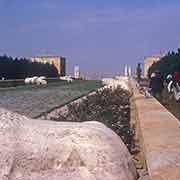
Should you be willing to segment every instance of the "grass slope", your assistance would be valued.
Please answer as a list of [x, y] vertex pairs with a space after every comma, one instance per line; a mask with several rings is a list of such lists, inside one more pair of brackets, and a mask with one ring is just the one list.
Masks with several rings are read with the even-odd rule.
[[1, 89], [0, 92], [0, 107], [2, 107], [27, 116], [31, 117], [35, 117], [41, 114], [42, 113], [54, 108], [74, 99], [75, 98], [87, 93], [94, 89], [96, 89], [101, 86], [101, 85], [100, 81], [73, 81], [75, 82], [69, 84], [65, 82], [61, 81], [60, 82], [50, 83], [46, 86], [32, 86], [34, 85], [21, 86], [14, 88], [9, 88]]

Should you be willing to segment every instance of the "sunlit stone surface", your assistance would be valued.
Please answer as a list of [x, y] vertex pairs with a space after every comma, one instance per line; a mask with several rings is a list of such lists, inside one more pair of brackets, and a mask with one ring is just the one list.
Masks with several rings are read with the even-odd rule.
[[146, 160], [148, 172], [152, 180], [180, 180], [180, 123], [178, 119], [177, 119], [164, 107], [154, 98], [146, 98], [141, 94], [139, 92], [135, 87], [135, 82], [132, 82], [134, 89], [134, 97], [138, 115], [138, 121], [139, 125], [143, 144], [142, 144]]
[[96, 122], [76, 123], [69, 123], [33, 120], [0, 108], [0, 180], [133, 180], [137, 179], [137, 173], [128, 151], [119, 137], [113, 132], [102, 124]]

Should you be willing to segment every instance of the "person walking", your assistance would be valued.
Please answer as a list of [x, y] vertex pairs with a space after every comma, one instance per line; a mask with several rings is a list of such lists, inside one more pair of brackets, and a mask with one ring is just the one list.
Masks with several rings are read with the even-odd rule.
[[156, 98], [161, 101], [162, 101], [162, 92], [164, 88], [164, 82], [160, 72], [157, 71], [151, 74], [149, 88], [151, 88], [151, 94]]

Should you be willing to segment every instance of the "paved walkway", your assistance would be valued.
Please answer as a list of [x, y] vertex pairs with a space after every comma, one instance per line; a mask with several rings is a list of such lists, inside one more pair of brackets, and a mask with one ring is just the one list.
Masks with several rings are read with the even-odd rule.
[[146, 161], [149, 174], [153, 180], [180, 180], [180, 122], [169, 112], [159, 103], [156, 99], [152, 98], [147, 99], [140, 93], [134, 85], [134, 97], [135, 103], [137, 107], [139, 123], [141, 131], [144, 151]]

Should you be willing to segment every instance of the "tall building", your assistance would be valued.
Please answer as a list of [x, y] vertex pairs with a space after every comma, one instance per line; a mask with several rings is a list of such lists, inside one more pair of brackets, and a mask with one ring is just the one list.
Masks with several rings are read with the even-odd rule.
[[157, 56], [148, 56], [144, 57], [144, 77], [147, 78], [148, 78], [148, 71], [150, 67], [151, 67], [153, 63], [158, 61], [164, 56], [160, 55], [155, 55]]
[[129, 64], [128, 71], [128, 76], [131, 77], [132, 75], [132, 70], [130, 65]]
[[79, 66], [75, 66], [74, 69], [74, 78], [76, 79], [80, 79], [80, 70]]
[[124, 76], [128, 76], [131, 77], [132, 73], [132, 71], [131, 66], [126, 64], [124, 70]]
[[33, 62], [37, 62], [46, 64], [47, 63], [48, 63], [52, 65], [54, 65], [57, 70], [59, 75], [61, 76], [65, 76], [66, 74], [66, 59], [64, 57], [56, 56], [34, 56], [36, 57], [32, 57], [31, 60]]
[[124, 72], [124, 76], [128, 76], [128, 67], [129, 66], [125, 65]]

